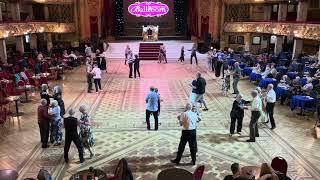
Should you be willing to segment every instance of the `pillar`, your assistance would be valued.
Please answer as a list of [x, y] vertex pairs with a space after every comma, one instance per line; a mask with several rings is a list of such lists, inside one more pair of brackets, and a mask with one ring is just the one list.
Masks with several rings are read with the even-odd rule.
[[210, 21], [209, 26], [209, 31], [211, 34], [213, 39], [217, 40], [219, 35], [218, 26], [219, 28], [219, 4], [220, 2], [216, 0], [213, 0], [211, 3]]
[[47, 4], [45, 4], [44, 7], [44, 15], [45, 21], [49, 21], [49, 9]]
[[281, 3], [279, 4], [278, 15], [278, 21], [286, 21], [287, 15], [287, 8], [288, 8], [286, 3]]
[[7, 62], [7, 58], [6, 45], [5, 39], [0, 39], [0, 57], [2, 62], [6, 63]]
[[47, 33], [46, 35], [47, 47], [47, 51], [50, 52], [53, 46], [52, 41], [52, 34], [51, 33]]
[[250, 33], [246, 33], [244, 37], [245, 47], [244, 45], [244, 49], [247, 53], [248, 52], [251, 50], [251, 34]]
[[2, 10], [0, 5], [0, 22], [3, 21], [2, 14]]
[[23, 54], [24, 52], [24, 36], [17, 36], [15, 37], [16, 49], [17, 51]]
[[226, 37], [224, 37], [224, 28], [223, 30], [224, 25], [225, 11], [225, 5], [223, 1], [222, 3], [220, 13], [221, 16], [220, 21], [220, 49], [224, 49], [224, 48], [226, 44]]
[[13, 18], [11, 19], [15, 21], [19, 21], [21, 20], [20, 15], [20, 5], [18, 0], [17, 2], [13, 3], [11, 3], [9, 4], [11, 16]]
[[33, 49], [37, 49], [37, 35], [35, 34], [31, 34], [30, 37], [30, 48]]
[[299, 1], [298, 5], [297, 16], [297, 21], [301, 21], [303, 22], [307, 20], [308, 6], [308, 1]]
[[302, 53], [303, 45], [303, 40], [301, 39], [295, 39], [294, 41], [293, 52], [292, 57], [293, 59], [297, 59], [300, 54]]
[[284, 36], [275, 36], [277, 37], [276, 40], [275, 46], [274, 49], [274, 54], [277, 55], [281, 52], [282, 52], [283, 44], [284, 40]]
[[271, 17], [272, 6], [266, 4], [266, 5], [263, 6], [264, 14], [264, 21], [268, 21], [272, 18]]

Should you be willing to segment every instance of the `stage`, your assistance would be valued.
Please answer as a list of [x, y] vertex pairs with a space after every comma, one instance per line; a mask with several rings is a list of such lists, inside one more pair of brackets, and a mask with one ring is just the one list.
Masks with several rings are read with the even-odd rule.
[[[168, 61], [176, 61], [179, 59], [180, 55], [181, 47], [184, 46], [185, 52], [185, 61], [188, 61], [190, 57], [191, 53], [191, 52], [187, 50], [191, 49], [194, 43], [191, 41], [176, 41], [174, 40], [149, 42], [145, 42], [141, 40], [142, 41], [120, 41], [112, 43], [109, 43], [109, 47], [107, 51], [107, 57], [108, 59], [117, 60], [123, 60], [125, 55], [124, 54], [126, 46], [129, 45], [134, 54], [138, 54], [139, 52], [139, 44], [142, 43], [161, 43], [165, 46], [167, 55]], [[207, 56], [207, 54], [203, 54], [197, 53], [198, 60], [199, 59], [205, 59]]]

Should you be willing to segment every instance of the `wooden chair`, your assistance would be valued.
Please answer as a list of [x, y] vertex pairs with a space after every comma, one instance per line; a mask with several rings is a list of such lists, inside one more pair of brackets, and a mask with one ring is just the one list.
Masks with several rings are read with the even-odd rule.
[[204, 173], [205, 167], [204, 165], [200, 165], [202, 166], [198, 166], [195, 170], [193, 174], [194, 178], [194, 180], [201, 180]]

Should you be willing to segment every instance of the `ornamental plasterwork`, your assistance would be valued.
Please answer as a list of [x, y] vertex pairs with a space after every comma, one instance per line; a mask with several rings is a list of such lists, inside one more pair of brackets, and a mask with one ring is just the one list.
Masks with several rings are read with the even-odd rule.
[[1, 39], [13, 36], [19, 36], [28, 34], [39, 33], [68, 33], [75, 32], [76, 30], [74, 23], [57, 23], [51, 22], [53, 23], [47, 22], [29, 22], [27, 23], [4, 23], [0, 24], [0, 39]]
[[264, 23], [250, 22], [231, 22], [229, 23], [225, 23], [224, 26], [224, 32], [234, 32], [243, 33], [247, 32], [260, 33], [272, 34], [277, 35], [290, 36], [303, 39], [307, 39], [320, 40], [320, 24], [316, 24], [296, 23], [270, 23], [262, 22]]
[[222, 0], [225, 2], [223, 3], [230, 4], [240, 4], [255, 3], [263, 3], [278, 2], [283, 2], [283, 0]]

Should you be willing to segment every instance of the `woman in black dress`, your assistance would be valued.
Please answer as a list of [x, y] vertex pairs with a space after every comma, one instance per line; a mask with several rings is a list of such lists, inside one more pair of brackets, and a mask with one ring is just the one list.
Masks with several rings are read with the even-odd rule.
[[134, 78], [136, 78], [136, 75], [137, 73], [140, 79], [140, 72], [139, 68], [140, 64], [140, 60], [137, 54], [135, 54], [134, 65]]

